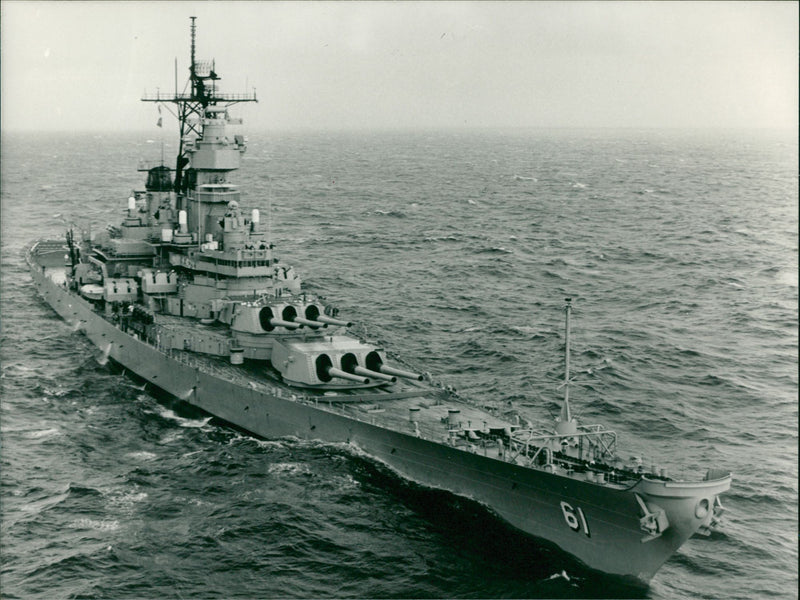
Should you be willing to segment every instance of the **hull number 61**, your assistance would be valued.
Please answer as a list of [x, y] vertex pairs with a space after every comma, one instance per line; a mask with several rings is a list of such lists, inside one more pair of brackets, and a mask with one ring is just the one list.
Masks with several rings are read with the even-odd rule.
[[580, 506], [574, 509], [571, 505], [561, 500], [560, 504], [563, 515], [568, 526], [573, 530], [577, 532], [582, 529], [587, 537], [591, 537], [590, 531], [584, 514]]

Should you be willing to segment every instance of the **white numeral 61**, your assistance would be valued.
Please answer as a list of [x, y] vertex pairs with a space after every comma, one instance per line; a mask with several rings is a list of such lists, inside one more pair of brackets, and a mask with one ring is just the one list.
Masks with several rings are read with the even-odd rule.
[[587, 537], [591, 537], [587, 522], [584, 514], [580, 506], [575, 509], [569, 504], [561, 500], [560, 505], [566, 522], [570, 528], [577, 532], [583, 529], [583, 531]]

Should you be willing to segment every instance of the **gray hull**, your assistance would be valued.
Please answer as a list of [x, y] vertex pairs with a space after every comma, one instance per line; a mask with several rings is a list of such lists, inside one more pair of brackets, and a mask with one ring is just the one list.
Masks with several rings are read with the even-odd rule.
[[[279, 395], [228, 380], [175, 359], [156, 348], [129, 335], [97, 314], [89, 303], [49, 278], [41, 267], [31, 263], [32, 276], [40, 294], [59, 315], [71, 324], [80, 323], [81, 330], [102, 352], [142, 378], [174, 396], [250, 432], [266, 438], [289, 436], [352, 445], [371, 457], [386, 464], [402, 476], [426, 486], [448, 490], [481, 502], [511, 525], [528, 534], [548, 540], [593, 568], [607, 573], [649, 581], [660, 566], [700, 525], [699, 519], [678, 517], [672, 509], [695, 502], [698, 494], [668, 493], [659, 496], [659, 504], [669, 512], [672, 524], [661, 536], [644, 542], [640, 521], [642, 514], [634, 490], [617, 489], [517, 465], [397, 431], [338, 414], [323, 407], [295, 402], [289, 390]], [[567, 512], [571, 513], [578, 529], [571, 527]]]

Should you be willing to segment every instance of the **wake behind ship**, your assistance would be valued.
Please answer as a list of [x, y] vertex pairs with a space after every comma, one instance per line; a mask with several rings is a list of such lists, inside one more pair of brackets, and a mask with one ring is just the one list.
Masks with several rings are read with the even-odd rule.
[[648, 582], [663, 563], [695, 532], [708, 533], [719, 524], [723, 509], [719, 495], [730, 488], [731, 474], [711, 469], [698, 481], [678, 481], [655, 468], [646, 473], [642, 465], [625, 465], [617, 459], [617, 436], [600, 425], [580, 425], [571, 412], [569, 352], [571, 301], [565, 303], [566, 339], [564, 394], [560, 413], [551, 428], [536, 429], [522, 418], [482, 406], [434, 385], [428, 377], [389, 360], [386, 350], [353, 334], [336, 308], [303, 288], [299, 274], [279, 259], [258, 209], [244, 210], [233, 176], [247, 147], [244, 136], [229, 134], [228, 126], [242, 123], [228, 114], [233, 104], [256, 101], [255, 94], [222, 94], [214, 62], [195, 60], [195, 21], [192, 17], [188, 92], [145, 96], [143, 101], [174, 105], [179, 124], [179, 151], [174, 167], [158, 164], [139, 168], [146, 174], [145, 188], [129, 196], [126, 219], [100, 235], [75, 235], [71, 228], [64, 239], [36, 241], [25, 254], [38, 292], [58, 314], [82, 332], [107, 356], [162, 390], [254, 434], [269, 438], [288, 436], [349, 444], [415, 482], [476, 499], [520, 531], [548, 540], [596, 570]]

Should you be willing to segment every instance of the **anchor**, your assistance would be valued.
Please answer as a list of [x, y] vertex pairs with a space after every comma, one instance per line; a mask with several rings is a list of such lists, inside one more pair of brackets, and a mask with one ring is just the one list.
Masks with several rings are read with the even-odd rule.
[[633, 493], [644, 515], [640, 520], [640, 527], [647, 535], [642, 538], [640, 542], [645, 543], [654, 540], [661, 536], [670, 526], [669, 521], [665, 512], [662, 508], [654, 504], [647, 505], [638, 493]]

